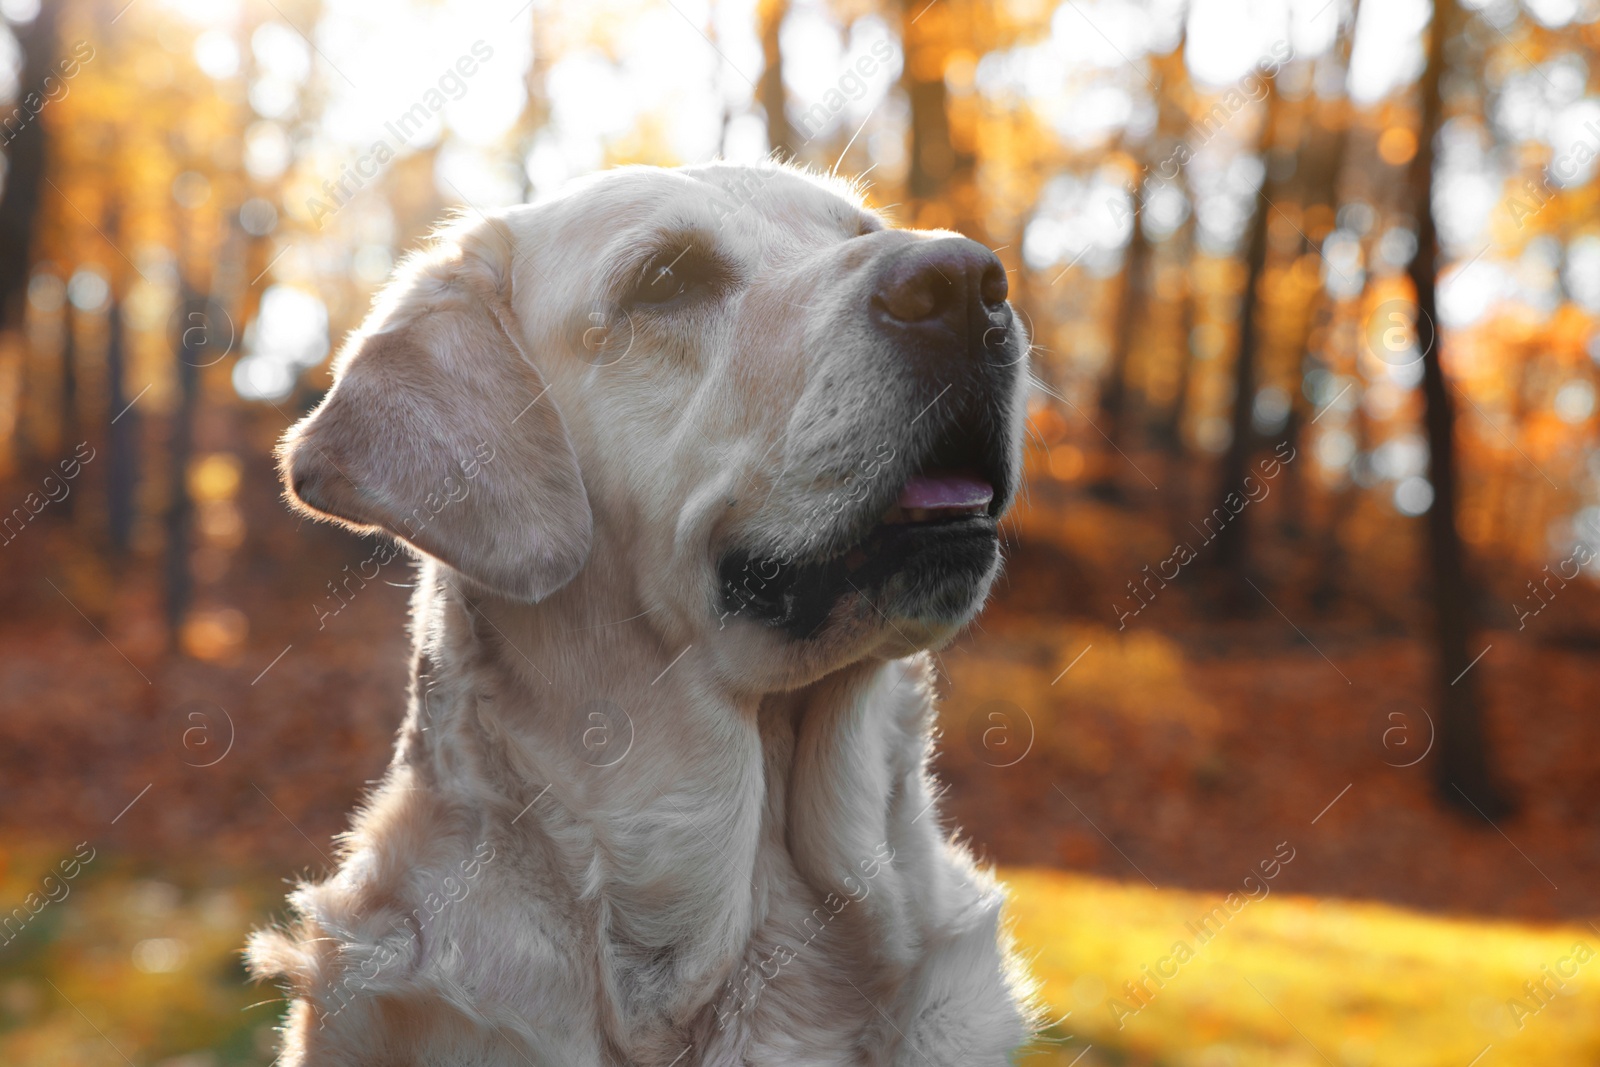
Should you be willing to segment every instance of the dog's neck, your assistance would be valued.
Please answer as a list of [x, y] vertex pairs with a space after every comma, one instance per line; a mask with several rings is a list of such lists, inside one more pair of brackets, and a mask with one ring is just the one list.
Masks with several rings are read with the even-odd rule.
[[[519, 605], [470, 594], [438, 568], [425, 568], [415, 607], [417, 654], [413, 705], [395, 759], [410, 781], [478, 812], [487, 835], [512, 834], [562, 874], [546, 890], [569, 901], [604, 899], [611, 916], [612, 950], [636, 981], [675, 989], [676, 1009], [689, 1013], [712, 1000], [772, 905], [772, 885], [806, 885], [815, 903], [860, 881], [863, 863], [891, 851], [890, 802], [921, 769], [926, 729], [907, 678], [922, 668], [862, 661], [791, 693], [741, 696], [719, 686], [699, 650], [666, 644], [638, 601], [619, 594], [614, 577], [599, 575], [541, 605]], [[909, 944], [872, 945], [879, 959], [905, 956]], [[856, 907], [859, 912], [888, 905], [885, 892]], [[896, 688], [901, 698], [886, 722], [883, 706]], [[878, 922], [862, 928], [901, 931], [905, 924]], [[632, 997], [620, 988], [615, 1001], [625, 1006]]]

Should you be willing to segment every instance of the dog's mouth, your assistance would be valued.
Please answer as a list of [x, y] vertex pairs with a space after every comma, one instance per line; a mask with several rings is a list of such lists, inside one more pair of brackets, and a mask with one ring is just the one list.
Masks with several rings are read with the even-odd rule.
[[718, 567], [724, 619], [746, 617], [804, 639], [816, 635], [841, 597], [853, 592], [883, 602], [902, 615], [952, 617], [968, 611], [983, 580], [992, 570], [998, 555], [998, 519], [1009, 499], [1009, 475], [997, 444], [954, 427], [940, 436], [897, 487], [887, 482], [843, 520], [844, 546], [816, 553], [757, 553], [738, 548], [723, 555]]
[[952, 470], [934, 470], [913, 475], [902, 488], [895, 502], [879, 521], [884, 525], [902, 525], [944, 521], [987, 515], [995, 497], [994, 486], [973, 468]]

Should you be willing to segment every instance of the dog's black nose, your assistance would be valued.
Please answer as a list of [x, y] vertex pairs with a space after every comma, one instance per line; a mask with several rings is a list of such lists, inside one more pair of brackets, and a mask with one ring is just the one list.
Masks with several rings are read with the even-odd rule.
[[923, 335], [949, 330], [959, 337], [975, 341], [992, 322], [991, 315], [1002, 311], [1009, 291], [1006, 273], [997, 256], [983, 245], [967, 238], [954, 237], [915, 242], [892, 255], [879, 275], [872, 300], [881, 325], [889, 329]]

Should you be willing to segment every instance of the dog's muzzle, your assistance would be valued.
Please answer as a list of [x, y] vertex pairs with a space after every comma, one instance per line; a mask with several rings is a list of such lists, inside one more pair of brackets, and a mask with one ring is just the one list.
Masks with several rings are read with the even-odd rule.
[[836, 520], [815, 551], [791, 554], [735, 548], [718, 561], [722, 606], [726, 613], [752, 618], [801, 638], [815, 635], [841, 596], [854, 592], [873, 596], [885, 612], [943, 620], [957, 619], [973, 609], [998, 560], [998, 519], [1013, 495], [1019, 475], [1015, 455], [1017, 377], [1022, 373], [1026, 350], [1015, 330], [1005, 270], [996, 255], [976, 241], [955, 237], [913, 242], [886, 254], [867, 285], [866, 315], [886, 357], [886, 373], [902, 375], [922, 410], [909, 410], [895, 430], [896, 458]]

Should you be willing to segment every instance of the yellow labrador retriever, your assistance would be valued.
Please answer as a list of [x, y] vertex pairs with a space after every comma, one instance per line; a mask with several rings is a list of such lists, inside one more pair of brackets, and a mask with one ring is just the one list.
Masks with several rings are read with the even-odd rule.
[[949, 640], [980, 608], [1000, 565], [996, 524], [1017, 490], [1028, 343], [1007, 302], [1006, 272], [988, 248], [952, 233], [891, 230], [846, 186], [776, 166], [711, 165], [679, 170], [629, 167], [582, 182], [555, 200], [456, 227], [406, 264], [339, 357], [333, 391], [281, 444], [281, 469], [297, 507], [361, 530], [385, 530], [420, 554], [411, 701], [389, 771], [354, 820], [335, 875], [292, 894], [293, 924], [252, 937], [252, 971], [284, 980], [291, 998], [281, 1064], [317, 1066], [1002, 1065], [1035, 1025], [1022, 974], [1000, 929], [1001, 889], [943, 829], [927, 767], [934, 737], [929, 649]]

